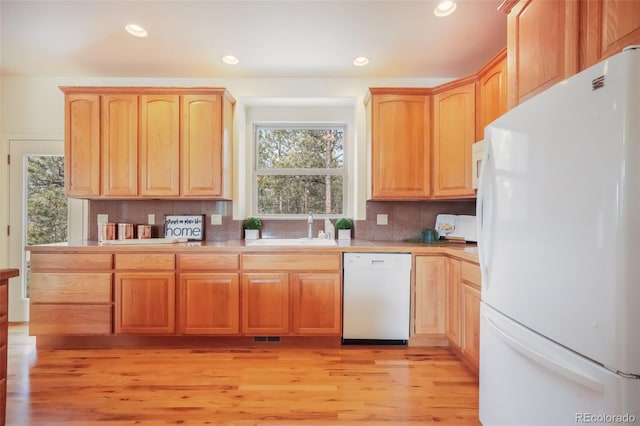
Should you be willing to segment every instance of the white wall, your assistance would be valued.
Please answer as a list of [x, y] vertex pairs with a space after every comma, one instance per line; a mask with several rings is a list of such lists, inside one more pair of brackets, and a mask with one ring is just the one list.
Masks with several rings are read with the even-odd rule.
[[[354, 195], [352, 212], [357, 220], [365, 218], [366, 184], [366, 119], [363, 101], [369, 87], [431, 87], [447, 82], [453, 79], [308, 79], [304, 78], [260, 79], [239, 78], [235, 79], [197, 79], [97, 78], [75, 77], [71, 78], [45, 77], [16, 77], [2, 76], [0, 80], [0, 201], [0, 267], [8, 266], [8, 239], [5, 232], [8, 222], [8, 201], [9, 188], [7, 163], [8, 143], [9, 139], [62, 139], [64, 135], [64, 98], [57, 86], [195, 86], [226, 87], [237, 101], [234, 127], [235, 171], [245, 173], [247, 161], [243, 147], [251, 134], [247, 131], [246, 108], [258, 105], [262, 107], [295, 105], [303, 100], [309, 105], [346, 102], [354, 107], [353, 119], [354, 131], [352, 166], [356, 171], [353, 181]], [[234, 216], [243, 217], [247, 200], [243, 185], [238, 185], [241, 176], [234, 176], [235, 193]]]

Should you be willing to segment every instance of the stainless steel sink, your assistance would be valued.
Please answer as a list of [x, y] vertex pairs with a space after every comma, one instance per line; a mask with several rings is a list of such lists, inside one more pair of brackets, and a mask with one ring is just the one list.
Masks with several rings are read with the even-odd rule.
[[259, 246], [263, 247], [274, 246], [311, 246], [328, 247], [337, 246], [336, 241], [332, 239], [300, 238], [267, 238], [250, 241], [246, 241], [245, 246]]

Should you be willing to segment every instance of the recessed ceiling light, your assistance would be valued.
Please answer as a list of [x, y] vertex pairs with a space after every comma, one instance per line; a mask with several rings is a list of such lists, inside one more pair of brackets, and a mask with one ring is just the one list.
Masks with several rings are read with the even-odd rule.
[[139, 38], [147, 37], [148, 33], [147, 32], [144, 28], [138, 25], [134, 24], [126, 24], [125, 27], [126, 31], [130, 34], [136, 37], [141, 37]]
[[226, 55], [222, 57], [222, 61], [226, 63], [227, 64], [234, 65], [239, 63], [239, 62], [238, 58], [232, 55]]
[[438, 4], [434, 10], [434, 14], [438, 17], [443, 17], [447, 16], [451, 14], [456, 10], [457, 6], [456, 2], [452, 0], [441, 0]]
[[353, 65], [360, 67], [367, 65], [369, 63], [369, 59], [368, 58], [363, 56], [358, 56], [360, 57], [356, 57], [353, 61]]

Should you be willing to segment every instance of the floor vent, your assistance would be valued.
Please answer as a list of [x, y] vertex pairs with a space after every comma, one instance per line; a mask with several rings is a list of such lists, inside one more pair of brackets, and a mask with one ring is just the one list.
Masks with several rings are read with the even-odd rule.
[[280, 336], [255, 336], [253, 339], [254, 342], [259, 343], [269, 342], [272, 343], [279, 343], [281, 340]]

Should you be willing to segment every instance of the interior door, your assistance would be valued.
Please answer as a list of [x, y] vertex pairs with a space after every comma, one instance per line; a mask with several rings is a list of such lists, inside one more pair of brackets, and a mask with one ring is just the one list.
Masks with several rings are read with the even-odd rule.
[[9, 245], [9, 262], [11, 267], [21, 269], [20, 277], [10, 280], [9, 297], [9, 322], [25, 322], [29, 320], [29, 254], [23, 248], [30, 244], [42, 244], [86, 239], [87, 231], [87, 214], [88, 208], [86, 200], [68, 199], [64, 196], [64, 144], [62, 140], [9, 140], [10, 164], [10, 181], [9, 220], [10, 228]]

